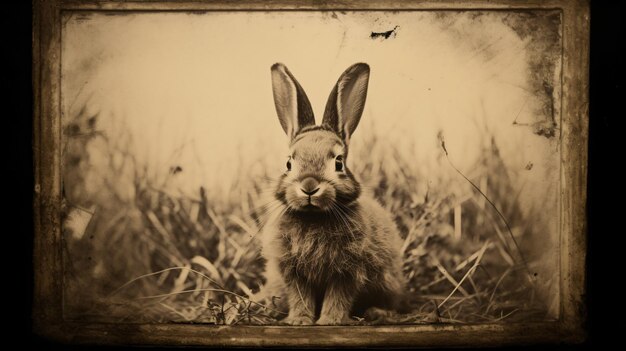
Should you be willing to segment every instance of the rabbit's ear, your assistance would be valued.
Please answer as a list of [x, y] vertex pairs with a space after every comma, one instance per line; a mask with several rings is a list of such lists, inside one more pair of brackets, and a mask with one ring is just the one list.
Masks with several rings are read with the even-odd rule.
[[271, 68], [273, 93], [276, 110], [281, 125], [287, 136], [291, 139], [295, 136], [300, 129], [310, 125], [315, 125], [314, 115], [309, 101], [303, 89], [294, 77], [289, 71], [286, 66], [280, 63], [275, 63]]
[[358, 63], [349, 67], [340, 77], [330, 95], [326, 106], [322, 123], [332, 127], [343, 140], [347, 146], [350, 138], [356, 128], [360, 120], [363, 111], [366, 98], [370, 71], [369, 66], [364, 63]]

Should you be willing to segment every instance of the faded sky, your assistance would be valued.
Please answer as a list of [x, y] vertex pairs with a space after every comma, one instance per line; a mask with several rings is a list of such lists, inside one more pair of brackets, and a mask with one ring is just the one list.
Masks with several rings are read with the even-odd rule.
[[[123, 119], [134, 140], [136, 154], [154, 170], [166, 172], [171, 166], [180, 165], [184, 170], [179, 176], [179, 185], [194, 190], [200, 185], [226, 188], [239, 171], [239, 160], [247, 164], [258, 161], [278, 175], [282, 170], [286, 153], [286, 140], [276, 116], [271, 90], [270, 67], [275, 61], [286, 64], [307, 92], [319, 124], [329, 91], [342, 71], [355, 62], [367, 62], [371, 67], [370, 87], [363, 117], [352, 141], [353, 148], [366, 147], [361, 140], [362, 135], [377, 134], [407, 151], [428, 169], [438, 154], [437, 131], [443, 130], [448, 150], [460, 169], [470, 167], [477, 156], [484, 130], [492, 131], [511, 172], [522, 172], [531, 161], [535, 167], [519, 179], [531, 190], [522, 196], [522, 200], [534, 203], [545, 201], [546, 191], [553, 191], [558, 177], [558, 148], [555, 142], [532, 133], [531, 128], [511, 125], [513, 120], [521, 122], [533, 120], [540, 101], [530, 93], [528, 64], [524, 54], [530, 39], [522, 39], [508, 26], [502, 23], [501, 13], [492, 12], [476, 18], [470, 12], [445, 17], [436, 12], [313, 12], [219, 12], [203, 14], [160, 13], [124, 15], [82, 14], [66, 15], [63, 36], [63, 120], [68, 121], [84, 104], [91, 111], [100, 113], [99, 128], [112, 133], [114, 121]], [[386, 40], [370, 38], [370, 32], [390, 30], [396, 26], [397, 35]], [[407, 150], [408, 141], [415, 141], [416, 150]]]

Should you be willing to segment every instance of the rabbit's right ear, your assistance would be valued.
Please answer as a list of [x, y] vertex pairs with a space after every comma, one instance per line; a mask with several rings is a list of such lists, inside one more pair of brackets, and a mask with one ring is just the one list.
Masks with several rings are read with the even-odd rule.
[[273, 93], [276, 110], [281, 126], [291, 141], [300, 129], [310, 125], [315, 125], [313, 111], [309, 101], [301, 86], [289, 71], [286, 66], [280, 63], [275, 63], [271, 68]]
[[340, 77], [330, 94], [325, 110], [322, 122], [322, 125], [327, 125], [333, 128], [338, 135], [343, 139], [346, 146], [349, 144], [349, 141], [359, 122], [364, 109], [370, 73], [370, 69], [368, 65], [364, 63], [357, 63], [347, 68]]

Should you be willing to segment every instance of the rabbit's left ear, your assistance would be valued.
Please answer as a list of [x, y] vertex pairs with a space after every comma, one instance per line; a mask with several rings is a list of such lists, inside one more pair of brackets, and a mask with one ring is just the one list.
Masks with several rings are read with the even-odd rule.
[[330, 95], [326, 106], [322, 123], [332, 127], [339, 136], [343, 139], [347, 146], [351, 136], [355, 130], [359, 122], [364, 109], [368, 85], [370, 69], [368, 65], [364, 63], [358, 63], [349, 67], [340, 77]]
[[291, 141], [299, 130], [307, 126], [315, 125], [313, 111], [309, 101], [304, 91], [298, 82], [284, 64], [276, 63], [271, 68], [273, 94], [275, 105], [280, 124]]

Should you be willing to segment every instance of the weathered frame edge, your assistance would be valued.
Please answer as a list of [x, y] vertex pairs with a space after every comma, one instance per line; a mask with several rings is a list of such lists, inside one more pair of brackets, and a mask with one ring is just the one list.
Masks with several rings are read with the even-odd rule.
[[33, 195], [34, 227], [33, 250], [34, 285], [33, 300], [33, 329], [41, 335], [58, 339], [54, 332], [54, 326], [62, 323], [62, 294], [60, 278], [62, 274], [60, 243], [60, 207], [61, 203], [59, 142], [60, 138], [60, 109], [59, 100], [60, 64], [60, 41], [59, 4], [58, 0], [49, 1], [33, 0], [33, 66], [33, 137], [34, 175], [35, 182]]
[[[586, 205], [588, 119], [589, 0], [512, 1], [504, 0], [494, 3], [488, 0], [475, 0], [470, 4], [455, 0], [432, 2], [413, 0], [390, 3], [379, 1], [366, 2], [362, 1], [327, 3], [316, 3], [309, 0], [287, 1], [248, 1], [233, 3], [222, 1], [197, 2], [181, 1], [137, 1], [133, 2], [99, 1], [33, 0], [33, 72], [34, 106], [33, 142], [35, 187], [33, 201], [35, 235], [34, 240], [34, 281], [33, 328], [36, 333], [50, 339], [65, 342], [149, 344], [162, 343], [185, 345], [264, 345], [285, 346], [289, 345], [324, 346], [340, 344], [345, 346], [472, 345], [503, 345], [540, 342], [581, 342], [586, 339], [585, 321]], [[212, 10], [302, 10], [362, 9], [373, 10], [416, 9], [538, 9], [560, 9], [563, 14], [562, 32], [563, 48], [562, 97], [560, 206], [561, 254], [561, 308], [559, 321], [551, 322], [505, 325], [445, 326], [341, 327], [222, 327], [176, 324], [146, 325], [80, 324], [63, 321], [63, 313], [60, 217], [61, 201], [60, 159], [61, 115], [60, 109], [61, 43], [60, 10], [119, 10], [123, 11]], [[313, 338], [332, 330], [333, 337]], [[459, 337], [448, 338], [451, 331]]]
[[587, 316], [585, 298], [586, 284], [587, 224], [586, 218], [587, 198], [587, 188], [589, 104], [589, 48], [590, 16], [588, 0], [574, 0], [563, 7], [563, 33], [562, 108], [561, 139], [560, 229], [561, 247], [566, 249], [561, 254], [561, 312], [560, 317], [564, 330], [579, 336], [578, 341], [586, 339], [584, 324]]

